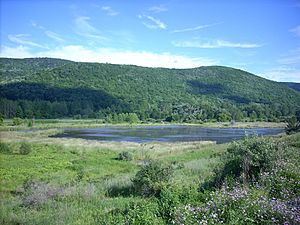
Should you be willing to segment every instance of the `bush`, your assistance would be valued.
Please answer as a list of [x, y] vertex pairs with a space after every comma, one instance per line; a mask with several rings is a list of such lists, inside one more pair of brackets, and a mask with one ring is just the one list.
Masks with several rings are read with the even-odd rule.
[[141, 224], [145, 225], [160, 224], [164, 224], [164, 222], [159, 216], [159, 208], [157, 203], [149, 201], [145, 202], [137, 203], [132, 203], [129, 207], [128, 212], [126, 216], [126, 224]]
[[288, 133], [288, 135], [298, 132], [300, 132], [300, 121], [296, 118], [298, 117], [295, 116], [291, 117], [291, 118], [287, 120], [287, 125], [285, 129], [287, 135]]
[[50, 199], [63, 195], [63, 190], [64, 189], [55, 187], [43, 182], [31, 180], [32, 179], [28, 179], [23, 183], [24, 193], [21, 200], [22, 200], [22, 205], [29, 207], [38, 207], [45, 203]]
[[167, 184], [171, 178], [174, 172], [174, 168], [170, 164], [166, 165], [162, 164], [160, 161], [156, 161], [150, 160], [140, 169], [135, 176], [132, 181], [135, 189], [138, 193], [145, 197], [150, 196], [158, 196], [160, 193], [163, 187], [167, 185]]
[[228, 149], [227, 160], [228, 160], [224, 168], [226, 169], [222, 172], [228, 173], [226, 174], [236, 176], [242, 175], [243, 181], [248, 182], [253, 179], [257, 179], [260, 172], [265, 170], [270, 167], [272, 161], [274, 161], [275, 152], [278, 147], [276, 142], [271, 139], [259, 138], [256, 136], [249, 136], [251, 137], [246, 137], [246, 139], [240, 142], [236, 142]]
[[33, 127], [34, 123], [34, 121], [32, 119], [28, 121], [27, 126], [29, 127]]
[[31, 152], [31, 148], [30, 144], [26, 143], [27, 142], [22, 142], [19, 149], [19, 153], [22, 155], [27, 155]]
[[283, 157], [286, 146], [275, 140], [270, 138], [259, 138], [256, 136], [247, 136], [244, 140], [235, 142], [228, 148], [227, 152], [223, 158], [223, 163], [220, 167], [215, 170], [215, 175], [200, 186], [200, 190], [219, 188], [225, 181], [228, 185], [233, 184], [237, 181], [243, 181], [244, 184], [259, 180], [260, 173], [266, 171], [270, 171], [272, 167], [276, 166], [276, 158]]
[[133, 158], [132, 154], [126, 151], [125, 153], [124, 151], [120, 153], [119, 154], [117, 158], [117, 160], [127, 161], [131, 161]]
[[126, 207], [125, 209], [116, 209], [112, 210], [107, 213], [102, 212], [97, 215], [95, 219], [96, 224], [137, 224], [135, 225], [141, 224], [145, 225], [160, 224], [165, 224], [164, 220], [158, 215], [160, 214], [158, 204], [154, 201], [150, 201], [146, 201], [134, 202], [130, 202]]
[[199, 203], [200, 198], [201, 194], [198, 192], [197, 188], [192, 186], [188, 186], [180, 187], [172, 185], [171, 187], [163, 188], [158, 198], [158, 201], [160, 209], [160, 214], [162, 218], [163, 218], [170, 224], [174, 218], [176, 210], [178, 207], [186, 204], [195, 204]]
[[21, 125], [23, 122], [24, 121], [20, 118], [18, 117], [14, 117], [16, 118], [13, 118], [13, 126]]
[[0, 143], [0, 153], [4, 154], [8, 154], [12, 153], [12, 151], [10, 147], [9, 148], [8, 144], [1, 142]]

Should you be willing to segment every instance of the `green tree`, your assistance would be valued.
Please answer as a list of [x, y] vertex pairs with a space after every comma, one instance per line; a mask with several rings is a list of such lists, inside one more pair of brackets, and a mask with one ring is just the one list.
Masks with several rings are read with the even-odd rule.
[[231, 120], [231, 115], [229, 113], [225, 112], [220, 112], [217, 117], [217, 120], [220, 122], [226, 122]]
[[131, 124], [138, 123], [139, 121], [139, 119], [136, 113], [128, 113], [127, 119], [127, 123], [128, 122]]

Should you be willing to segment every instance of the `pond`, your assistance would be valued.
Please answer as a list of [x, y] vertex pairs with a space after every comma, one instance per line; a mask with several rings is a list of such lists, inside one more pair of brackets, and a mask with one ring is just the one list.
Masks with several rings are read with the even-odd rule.
[[73, 138], [79, 138], [91, 140], [108, 141], [120, 142], [123, 141], [135, 142], [140, 143], [156, 141], [161, 142], [178, 142], [201, 141], [214, 141], [218, 143], [223, 143], [241, 139], [246, 135], [255, 134], [259, 136], [266, 135], [275, 135], [283, 132], [285, 130], [281, 128], [205, 128], [197, 126], [175, 125], [177, 126], [164, 126], [136, 126], [128, 127], [122, 126], [118, 127], [114, 126], [110, 126], [97, 128], [70, 128], [64, 129], [63, 133], [58, 134], [52, 137]]

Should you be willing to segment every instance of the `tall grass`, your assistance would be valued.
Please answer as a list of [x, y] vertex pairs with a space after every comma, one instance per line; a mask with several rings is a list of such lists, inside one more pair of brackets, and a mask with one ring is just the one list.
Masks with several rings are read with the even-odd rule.
[[[284, 220], [292, 222], [291, 216], [297, 219], [299, 209], [296, 201], [299, 197], [300, 189], [298, 184], [300, 171], [298, 162], [300, 153], [299, 134], [272, 139], [272, 143], [264, 139], [252, 143], [262, 143], [270, 149], [269, 154], [273, 151], [272, 145], [280, 143], [273, 157], [268, 158], [270, 163], [259, 172], [256, 180], [251, 180], [245, 185], [239, 177], [226, 176], [219, 188], [215, 186], [203, 191], [202, 185], [221, 173], [229, 159], [227, 149], [232, 144], [205, 144], [197, 142], [187, 143], [150, 143], [146, 144], [126, 143], [115, 143], [78, 140], [73, 139], [67, 140], [48, 138], [49, 134], [57, 132], [56, 130], [25, 133], [15, 132], [1, 132], [0, 155], [0, 224], [166, 224], [175, 223], [194, 224], [200, 221], [210, 223], [246, 224], [251, 223], [269, 224], [275, 222], [280, 223]], [[160, 184], [159, 191], [154, 196], [142, 196], [134, 187], [134, 178], [149, 158], [160, 161], [167, 165], [171, 165], [174, 170], [173, 177]], [[238, 142], [236, 151], [232, 151], [233, 157], [235, 153], [244, 153], [238, 149], [247, 149], [252, 152], [251, 148], [243, 142]], [[133, 160], [118, 160], [118, 155], [123, 152], [129, 152]], [[31, 151], [27, 154], [20, 154], [20, 147], [25, 144]], [[250, 166], [254, 166], [256, 172], [256, 161], [252, 160]], [[296, 206], [296, 211], [291, 212], [292, 206]], [[159, 188], [154, 181], [154, 189]], [[285, 213], [280, 207], [285, 207]], [[275, 217], [273, 221], [269, 215]]]

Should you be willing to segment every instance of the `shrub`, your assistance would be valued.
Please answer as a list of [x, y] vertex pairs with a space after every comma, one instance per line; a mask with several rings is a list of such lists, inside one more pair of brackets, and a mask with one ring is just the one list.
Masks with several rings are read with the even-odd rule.
[[119, 154], [117, 158], [117, 160], [127, 161], [131, 161], [133, 158], [132, 154], [126, 151], [125, 153], [124, 151], [120, 153]]
[[0, 143], [0, 153], [4, 154], [8, 154], [12, 153], [12, 151], [10, 147], [9, 148], [8, 144], [1, 142]]
[[43, 182], [31, 180], [32, 179], [28, 179], [23, 183], [24, 193], [22, 197], [22, 205], [29, 207], [32, 206], [36, 207], [40, 206], [45, 203], [50, 199], [52, 199], [59, 196], [63, 194], [63, 190], [64, 189], [55, 187]]
[[101, 212], [97, 215], [96, 216], [95, 220], [96, 224], [137, 224], [135, 225], [141, 224], [145, 225], [160, 224], [165, 224], [164, 220], [158, 215], [160, 214], [158, 204], [154, 201], [150, 201], [146, 200], [148, 201], [135, 202], [131, 202], [127, 205], [125, 209], [114, 209], [106, 213]]
[[174, 168], [170, 164], [166, 165], [163, 164], [159, 161], [157, 161], [149, 160], [146, 164], [142, 166], [141, 170], [137, 172], [135, 176], [132, 181], [135, 189], [137, 192], [143, 196], [158, 196], [164, 186], [168, 183], [172, 176], [174, 172]]
[[296, 118], [298, 117], [295, 116], [291, 117], [291, 118], [287, 120], [287, 125], [285, 129], [286, 133], [286, 134], [290, 135], [289, 134], [297, 133], [295, 132], [300, 132], [300, 121]]
[[34, 123], [34, 121], [32, 119], [28, 121], [27, 126], [29, 127], [33, 127]]
[[260, 172], [265, 170], [270, 167], [271, 164], [274, 160], [275, 152], [278, 147], [276, 142], [271, 139], [261, 138], [256, 137], [258, 136], [251, 136], [240, 142], [236, 142], [228, 149], [228, 153], [226, 158], [227, 162], [226, 162], [222, 172], [224, 177], [229, 175], [235, 177], [242, 176], [244, 182], [249, 182], [250, 180], [257, 179]]
[[157, 203], [156, 202], [146, 201], [148, 202], [134, 203], [130, 204], [130, 205], [127, 212], [126, 219], [127, 224], [141, 224], [145, 225], [160, 224], [164, 224], [164, 222], [159, 216], [159, 208]]
[[82, 118], [81, 115], [82, 114], [76, 114], [78, 115], [74, 115], [73, 118], [73, 119], [78, 120], [80, 120]]
[[261, 173], [265, 171], [270, 171], [274, 167], [278, 166], [277, 159], [289, 156], [284, 156], [287, 148], [286, 148], [285, 144], [283, 144], [270, 138], [259, 138], [256, 136], [247, 136], [244, 140], [233, 143], [228, 149], [226, 154], [224, 155], [222, 164], [215, 171], [215, 176], [208, 179], [205, 183], [201, 184], [200, 190], [219, 188], [225, 181], [227, 185], [234, 184], [237, 180], [238, 182], [242, 181], [247, 184], [258, 180]]
[[26, 143], [27, 142], [22, 142], [19, 149], [19, 153], [22, 155], [27, 155], [31, 152], [31, 148], [30, 144]]
[[13, 126], [21, 125], [23, 122], [24, 121], [20, 118], [18, 117], [14, 117], [16, 118], [13, 118]]
[[160, 212], [161, 217], [163, 218], [170, 224], [174, 218], [176, 210], [178, 207], [189, 203], [190, 204], [198, 203], [201, 197], [200, 198], [201, 194], [198, 191], [196, 187], [190, 186], [178, 187], [180, 186], [171, 185], [173, 186], [163, 188], [158, 198], [158, 200]]

